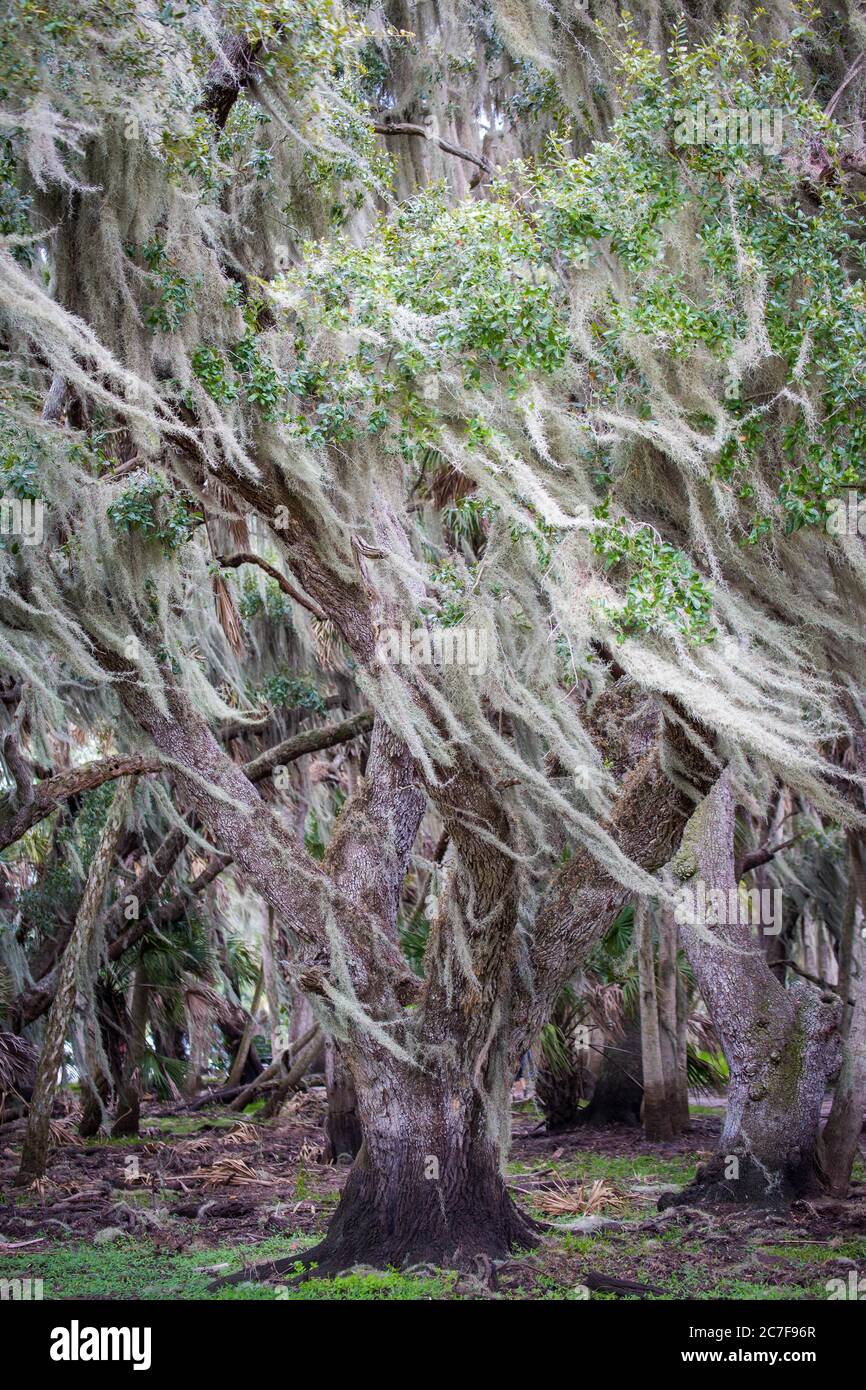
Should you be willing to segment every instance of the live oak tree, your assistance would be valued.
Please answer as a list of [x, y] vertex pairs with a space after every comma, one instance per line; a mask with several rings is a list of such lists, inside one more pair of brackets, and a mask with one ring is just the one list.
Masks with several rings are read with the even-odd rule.
[[[443, 136], [388, 109], [425, 57], [409, 35], [420, 7], [398, 6], [397, 22], [328, 0], [241, 1], [180, 13], [114, 0], [44, 22], [27, 4], [14, 7], [15, 56], [1, 69], [6, 144], [0, 298], [4, 329], [4, 474], [19, 499], [44, 501], [44, 541], [3, 544], [2, 661], [24, 692], [35, 742], [73, 716], [115, 728], [117, 771], [168, 777], [183, 814], [273, 910], [278, 961], [290, 988], [307, 996], [353, 1082], [363, 1143], [318, 1259], [320, 1267], [498, 1255], [534, 1236], [502, 1180], [512, 1071], [591, 948], [629, 901], [668, 892], [657, 874], [676, 857], [695, 813], [713, 817], [704, 873], [733, 884], [733, 805], [758, 816], [781, 780], [831, 820], [859, 827], [855, 775], [835, 755], [856, 724], [849, 698], [863, 687], [861, 543], [833, 523], [839, 493], [862, 485], [863, 252], [856, 234], [858, 153], [804, 83], [795, 32], [762, 43], [734, 23], [655, 52], [632, 27], [592, 35], [592, 63], [606, 96], [591, 107], [542, 65], [533, 88], [507, 6], [483, 8], [480, 27], [458, 6], [447, 21], [505, 67], [497, 119], [514, 118], [498, 169], [480, 146], [474, 108]], [[240, 572], [275, 582], [314, 661], [336, 661], [373, 715], [366, 764], [320, 859], [308, 852], [264, 783], [281, 765], [267, 754], [243, 766], [219, 736], [220, 724], [260, 719], [247, 678], [261, 657], [243, 624]], [[773, 1063], [756, 1019], [727, 1016], [731, 995], [758, 967], [708, 924], [693, 946], [696, 975], [722, 951], [725, 989], [706, 988], [708, 1006], [738, 1068], [727, 1143], [751, 1177], [733, 1192], [745, 1201], [814, 1182], [820, 1087], [833, 1075], [835, 1019], [806, 988], [770, 994]], [[420, 976], [400, 949], [404, 884], [427, 817], [448, 839]], [[780, 149], [736, 137], [682, 144], [683, 114], [710, 100], [725, 108], [783, 110], [785, 137]], [[13, 839], [55, 804], [49, 779], [21, 773], [11, 744]], [[423, 137], [439, 171], [461, 171], [428, 187], [415, 148]], [[580, 46], [571, 30], [563, 71], [573, 77]]]

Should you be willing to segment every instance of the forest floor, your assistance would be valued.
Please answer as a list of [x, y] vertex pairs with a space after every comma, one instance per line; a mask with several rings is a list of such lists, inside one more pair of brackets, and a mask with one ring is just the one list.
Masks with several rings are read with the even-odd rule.
[[[866, 1175], [860, 1165], [852, 1199], [796, 1204], [785, 1214], [678, 1208], [657, 1212], [659, 1194], [683, 1185], [715, 1144], [723, 1112], [716, 1106], [694, 1106], [690, 1131], [671, 1143], [649, 1144], [640, 1129], [598, 1128], [547, 1136], [532, 1105], [516, 1106], [510, 1180], [514, 1195], [532, 1215], [551, 1224], [537, 1248], [496, 1267], [459, 1275], [426, 1268], [388, 1275], [358, 1269], [335, 1281], [248, 1283], [209, 1293], [209, 1283], [254, 1262], [299, 1254], [323, 1233], [348, 1171], [322, 1162], [323, 1090], [313, 1089], [294, 1098], [279, 1119], [266, 1124], [216, 1108], [167, 1116], [151, 1109], [143, 1118], [141, 1139], [79, 1141], [71, 1122], [58, 1124], [48, 1175], [40, 1190], [12, 1191], [24, 1123], [0, 1127], [0, 1297], [7, 1279], [41, 1279], [45, 1299], [567, 1299], [629, 1297], [668, 1299], [822, 1299], [866, 1296]], [[618, 1280], [642, 1285], [641, 1293], [614, 1287]]]

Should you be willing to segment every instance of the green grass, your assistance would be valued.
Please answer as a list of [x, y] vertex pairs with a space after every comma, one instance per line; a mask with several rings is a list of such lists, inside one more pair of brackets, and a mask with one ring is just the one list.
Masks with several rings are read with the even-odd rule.
[[106, 1244], [65, 1243], [43, 1253], [28, 1252], [12, 1259], [0, 1260], [0, 1277], [34, 1277], [43, 1279], [45, 1298], [92, 1298], [96, 1296], [123, 1299], [214, 1299], [219, 1298], [274, 1299], [274, 1289], [263, 1285], [231, 1287], [218, 1294], [207, 1293], [207, 1285], [217, 1276], [203, 1268], [227, 1264], [226, 1275], [244, 1264], [296, 1254], [303, 1245], [311, 1243], [307, 1237], [274, 1236], [250, 1246], [227, 1246], [177, 1254], [165, 1253], [155, 1249], [151, 1240], [124, 1236]]
[[553, 1163], [545, 1156], [533, 1164], [517, 1163], [509, 1164], [508, 1172], [514, 1176], [531, 1175], [540, 1170], [552, 1168], [551, 1178], [555, 1175], [567, 1181], [590, 1182], [600, 1178], [625, 1187], [650, 1184], [678, 1186], [688, 1181], [693, 1176], [697, 1160], [693, 1155], [688, 1154], [671, 1158], [664, 1158], [653, 1155], [614, 1156], [589, 1152], [580, 1152]]
[[129, 1300], [261, 1300], [302, 1301], [331, 1299], [344, 1300], [428, 1300], [454, 1296], [451, 1292], [456, 1276], [446, 1273], [428, 1278], [395, 1272], [354, 1274], [331, 1280], [313, 1278], [297, 1287], [286, 1285], [242, 1284], [211, 1293], [207, 1287], [214, 1278], [235, 1272], [240, 1266], [295, 1255], [311, 1240], [306, 1236], [275, 1236], [250, 1245], [218, 1247], [175, 1255], [158, 1251], [150, 1240], [122, 1236], [107, 1244], [68, 1243], [40, 1254], [34, 1252], [0, 1262], [0, 1278], [42, 1278], [45, 1299], [104, 1297]]
[[396, 1271], [385, 1273], [370, 1273], [346, 1275], [330, 1280], [312, 1278], [295, 1287], [280, 1286], [274, 1291], [277, 1298], [287, 1301], [322, 1300], [359, 1301], [410, 1301], [460, 1298], [452, 1291], [457, 1275], [445, 1272], [433, 1277], [414, 1276]]

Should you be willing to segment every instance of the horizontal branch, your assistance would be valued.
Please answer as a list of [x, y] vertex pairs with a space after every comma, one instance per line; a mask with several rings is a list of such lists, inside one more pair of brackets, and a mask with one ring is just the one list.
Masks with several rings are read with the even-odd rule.
[[307, 754], [325, 750], [349, 741], [371, 730], [373, 725], [373, 711], [365, 710], [339, 723], [326, 725], [320, 728], [308, 730], [295, 735], [266, 751], [246, 764], [244, 769], [248, 778], [254, 783], [261, 780], [279, 766], [286, 765]]
[[[107, 957], [113, 962], [131, 949], [151, 930], [169, 927], [179, 920], [188, 909], [190, 899], [204, 890], [233, 862], [229, 854], [215, 853], [192, 883], [160, 905], [155, 912], [145, 914], [140, 910], [161, 890], [186, 845], [187, 837], [182, 827], [174, 827], [159, 845], [148, 868], [130, 890], [138, 899], [139, 916], [128, 921], [125, 916], [125, 904], [129, 895], [124, 893], [106, 912], [103, 927], [108, 942]], [[244, 770], [252, 782], [262, 781], [276, 766], [287, 765], [305, 755], [339, 745], [370, 730], [373, 722], [372, 712], [367, 710], [349, 719], [293, 736], [246, 764]], [[21, 991], [12, 1002], [7, 1011], [14, 1028], [20, 1030], [42, 1016], [50, 1005], [57, 986], [61, 950], [53, 965], [38, 981]]]
[[161, 771], [165, 765], [157, 756], [133, 755], [119, 755], [92, 761], [48, 778], [34, 787], [32, 799], [0, 820], [0, 851], [19, 839], [55, 809], [60, 803], [118, 778]]
[[375, 133], [387, 136], [406, 136], [433, 140], [442, 151], [473, 164], [484, 173], [491, 175], [495, 173], [495, 166], [484, 155], [477, 155], [466, 149], [441, 138], [431, 135], [424, 126], [410, 123], [401, 122], [397, 123], [378, 123], [373, 126]]
[[736, 865], [736, 875], [737, 879], [756, 868], [771, 861], [776, 855], [792, 845], [802, 837], [799, 835], [795, 835], [771, 847], [765, 844], [743, 855]]
[[323, 609], [294, 585], [288, 578], [261, 557], [251, 552], [240, 552], [232, 556], [217, 557], [217, 562], [221, 568], [238, 568], [246, 564], [254, 565], [261, 569], [278, 584], [281, 590], [321, 621], [327, 621], [327, 616]]

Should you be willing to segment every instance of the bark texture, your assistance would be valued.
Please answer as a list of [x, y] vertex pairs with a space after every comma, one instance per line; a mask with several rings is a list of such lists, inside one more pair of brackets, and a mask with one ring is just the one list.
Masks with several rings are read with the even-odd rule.
[[702, 884], [709, 908], [703, 917], [680, 922], [681, 938], [729, 1064], [730, 1074], [727, 1111], [718, 1151], [677, 1200], [705, 1199], [779, 1206], [821, 1188], [817, 1156], [820, 1111], [828, 1083], [838, 1072], [841, 1056], [838, 997], [819, 991], [801, 979], [786, 991], [770, 970], [760, 935], [731, 906], [737, 902], [733, 854], [735, 798], [726, 772], [692, 817], [672, 866], [675, 883], [691, 891]]
[[59, 983], [47, 1024], [35, 1080], [17, 1182], [21, 1186], [43, 1178], [47, 1165], [51, 1116], [65, 1040], [68, 1033], [76, 998], [79, 967], [86, 957], [111, 870], [118, 841], [124, 826], [131, 799], [132, 780], [124, 778], [118, 784], [92, 860], [72, 935], [63, 956]]
[[646, 1135], [649, 1140], [666, 1140], [671, 1138], [673, 1133], [663, 1068], [653, 942], [652, 919], [646, 903], [642, 901], [637, 904], [635, 911], [635, 930], [639, 975], [642, 1063], [644, 1092], [642, 1117]]
[[853, 910], [844, 922], [840, 954], [840, 982], [843, 986], [844, 1029], [845, 1035], [844, 1055], [831, 1110], [823, 1133], [824, 1161], [829, 1189], [836, 1196], [847, 1197], [854, 1162], [859, 1148], [866, 1102], [866, 940], [864, 936], [863, 891], [866, 887], [866, 878], [863, 871], [863, 844], [860, 836], [850, 836], [849, 851], [854, 888]]
[[[448, 1069], [422, 1075], [383, 1058], [375, 1074], [355, 1078], [364, 1140], [323, 1243], [303, 1255], [304, 1264], [316, 1263], [316, 1274], [334, 1275], [360, 1263], [399, 1268], [426, 1262], [458, 1268], [473, 1267], [478, 1257], [504, 1259], [512, 1249], [537, 1243], [537, 1228], [513, 1203], [500, 1168], [500, 1152], [491, 1131], [483, 1102], [471, 1080]], [[237, 1283], [252, 1277], [261, 1278], [295, 1268], [297, 1256], [242, 1271], [225, 1282]]]

